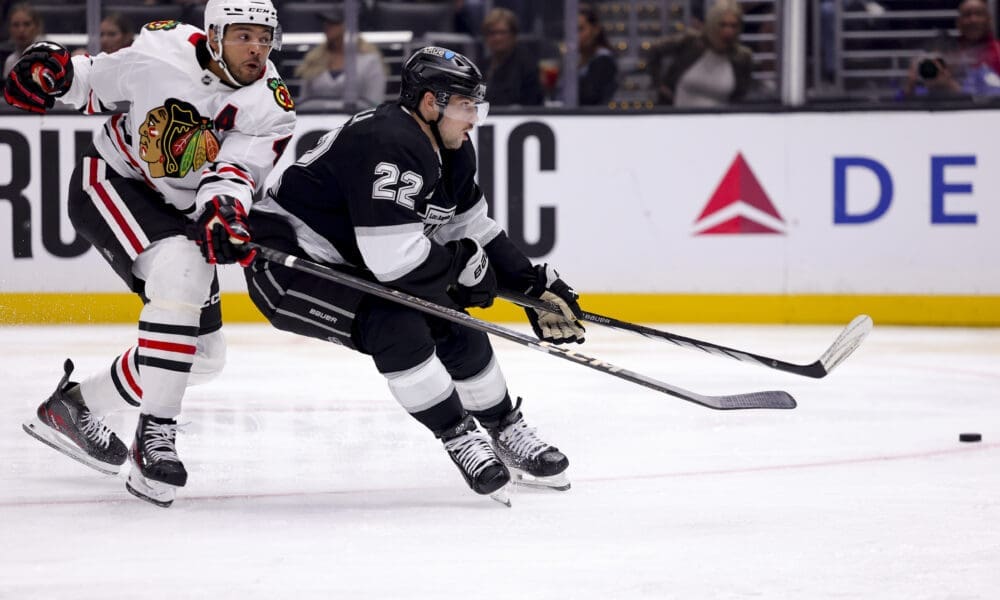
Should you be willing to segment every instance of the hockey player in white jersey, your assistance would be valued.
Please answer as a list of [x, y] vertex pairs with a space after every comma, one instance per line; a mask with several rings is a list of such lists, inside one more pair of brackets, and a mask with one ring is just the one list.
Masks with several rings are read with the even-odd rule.
[[[208, 0], [205, 11], [205, 29], [169, 20], [146, 23], [133, 45], [111, 54], [72, 57], [59, 45], [43, 41], [28, 48], [5, 81], [4, 96], [9, 105], [42, 114], [59, 100], [92, 115], [130, 102], [128, 113], [112, 115], [79, 161], [70, 182], [68, 209], [73, 226], [100, 251], [116, 272], [144, 302], [138, 325], [138, 343], [114, 359], [110, 367], [77, 383], [68, 381], [74, 365], [68, 359], [56, 390], [23, 427], [30, 435], [101, 472], [116, 473], [127, 458], [132, 461], [126, 488], [135, 495], [161, 506], [169, 506], [188, 475], [175, 447], [177, 424], [185, 387], [216, 375], [225, 363], [225, 352], [215, 264], [252, 262], [246, 216], [255, 193], [291, 139], [295, 119], [293, 102], [268, 55], [280, 42], [277, 14], [270, 0]], [[101, 420], [102, 415], [130, 404], [141, 408], [131, 452]]]
[[[445, 48], [429, 47], [417, 51], [403, 66], [400, 100], [356, 115], [341, 129], [329, 133], [282, 176], [250, 214], [256, 240], [265, 245], [354, 273], [452, 308], [491, 305], [499, 285], [559, 304], [561, 314], [527, 312], [537, 336], [550, 343], [582, 342], [584, 336], [576, 294], [550, 266], [532, 264], [487, 214], [486, 200], [475, 179], [476, 155], [467, 133], [486, 115], [482, 72], [466, 57]], [[397, 401], [438, 438], [475, 493], [500, 494], [509, 480], [567, 490], [568, 458], [524, 421], [520, 399], [513, 403], [487, 335], [338, 284], [258, 259], [245, 273], [252, 300], [277, 328], [343, 345], [371, 355]]]

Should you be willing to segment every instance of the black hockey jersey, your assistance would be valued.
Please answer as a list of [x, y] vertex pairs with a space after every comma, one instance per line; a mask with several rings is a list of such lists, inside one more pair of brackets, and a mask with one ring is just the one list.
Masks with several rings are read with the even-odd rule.
[[529, 260], [516, 248], [496, 222], [488, 216], [486, 201], [476, 181], [476, 154], [469, 140], [459, 150], [442, 150], [440, 156], [409, 110], [390, 102], [353, 116], [344, 126], [323, 136], [316, 146], [286, 170], [253, 210], [279, 216], [293, 227], [297, 245], [314, 260], [335, 265], [347, 265], [367, 270], [378, 280], [418, 296], [439, 300], [464, 266], [456, 263], [454, 249], [445, 244], [450, 241], [471, 237], [486, 249], [501, 286], [525, 291], [536, 278]]

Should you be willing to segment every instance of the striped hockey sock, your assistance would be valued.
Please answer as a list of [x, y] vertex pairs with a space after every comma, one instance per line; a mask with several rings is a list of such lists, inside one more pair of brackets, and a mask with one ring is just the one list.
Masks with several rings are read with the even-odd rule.
[[[139, 338], [137, 363], [142, 372], [142, 412], [161, 418], [175, 418], [180, 412], [182, 398], [196, 353], [198, 330], [196, 313], [191, 324], [157, 322], [143, 318], [139, 321]], [[143, 317], [147, 316], [148, 305], [143, 311]]]

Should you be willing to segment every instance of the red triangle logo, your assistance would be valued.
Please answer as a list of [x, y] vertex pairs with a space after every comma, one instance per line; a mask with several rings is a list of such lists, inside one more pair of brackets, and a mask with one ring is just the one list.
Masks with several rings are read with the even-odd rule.
[[[744, 204], [773, 217], [779, 222], [784, 223], [784, 221], [744, 158], [739, 152], [696, 221], [696, 224], [717, 213], [733, 205]], [[697, 233], [697, 235], [712, 234], [736, 234], [749, 233], [779, 234], [783, 233], [773, 227], [755, 220], [749, 216], [738, 214], [733, 217]]]
[[736, 216], [730, 219], [699, 232], [699, 235], [704, 234], [729, 234], [752, 233], [779, 234], [782, 232], [742, 216]]

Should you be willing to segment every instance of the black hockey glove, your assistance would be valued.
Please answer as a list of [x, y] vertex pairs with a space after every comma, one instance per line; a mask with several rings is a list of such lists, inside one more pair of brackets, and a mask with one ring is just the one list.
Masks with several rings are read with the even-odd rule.
[[462, 266], [456, 280], [448, 289], [448, 295], [455, 303], [463, 308], [474, 306], [484, 308], [491, 306], [498, 292], [496, 276], [490, 267], [488, 258], [485, 252], [477, 242], [468, 238], [450, 242], [445, 245], [455, 251], [455, 263]]
[[540, 340], [557, 344], [573, 342], [584, 343], [585, 330], [581, 322], [582, 312], [577, 302], [578, 294], [559, 278], [559, 274], [547, 264], [535, 265], [537, 278], [535, 283], [527, 290], [527, 294], [559, 306], [561, 314], [552, 313], [526, 308], [527, 316], [536, 335]]
[[73, 80], [73, 67], [70, 54], [64, 46], [51, 42], [38, 42], [28, 47], [7, 76], [4, 87], [4, 99], [10, 105], [29, 112], [42, 114], [54, 106], [55, 98], [64, 95], [69, 89]]
[[199, 244], [202, 253], [209, 264], [227, 264], [238, 263], [246, 268], [252, 263], [257, 252], [248, 245], [251, 239], [250, 230], [246, 220], [247, 216], [241, 204], [233, 196], [217, 195], [208, 203], [195, 223], [190, 236]]

